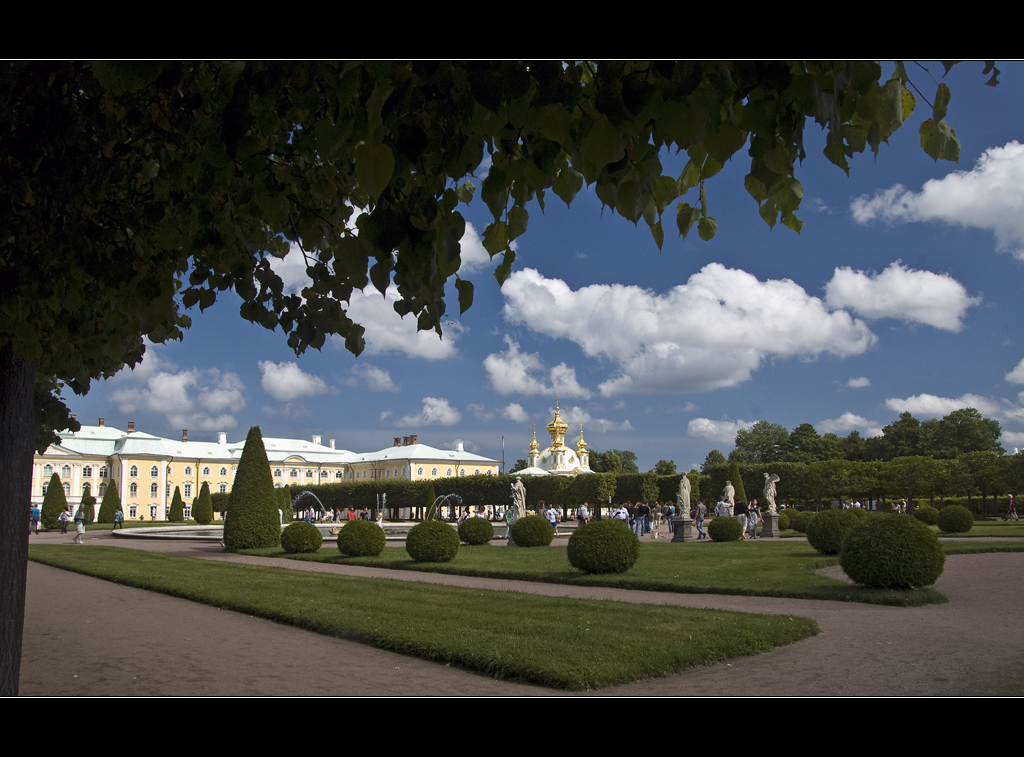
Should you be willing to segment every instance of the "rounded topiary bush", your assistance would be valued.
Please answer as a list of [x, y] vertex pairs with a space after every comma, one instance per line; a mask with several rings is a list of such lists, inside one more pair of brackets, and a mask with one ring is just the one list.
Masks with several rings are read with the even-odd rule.
[[928, 505], [924, 505], [915, 508], [913, 514], [916, 519], [927, 525], [936, 525], [939, 511], [935, 508]]
[[926, 525], [915, 519], [891, 514], [883, 514], [863, 520], [847, 535], [840, 552], [840, 565], [850, 579], [869, 588], [888, 589], [906, 589], [933, 585], [943, 571], [945, 555], [936, 536]]
[[855, 517], [861, 519], [869, 517], [869, 512], [862, 507], [850, 507], [845, 511], [851, 513]]
[[281, 534], [281, 546], [288, 553], [312, 553], [318, 551], [322, 545], [322, 535], [317, 527], [305, 522], [294, 522], [284, 529]]
[[735, 517], [716, 517], [709, 524], [707, 530], [709, 535], [713, 541], [720, 542], [735, 541], [741, 539], [743, 532], [743, 528], [739, 522]]
[[567, 549], [568, 559], [572, 566], [586, 573], [619, 573], [627, 571], [635, 562], [639, 554], [640, 548], [639, 540], [626, 523], [616, 519], [607, 519], [588, 523], [580, 526], [570, 537]]
[[455, 529], [443, 522], [434, 520], [428, 520], [414, 526], [409, 532], [406, 539], [406, 549], [413, 560], [420, 562], [448, 562], [456, 556], [459, 546], [459, 537]]
[[815, 515], [815, 513], [810, 511], [796, 511], [790, 517], [790, 527], [794, 530], [800, 533], [806, 533], [808, 524]]
[[852, 510], [832, 509], [820, 513], [808, 521], [806, 531], [808, 541], [812, 547], [820, 553], [830, 555], [839, 553], [846, 535], [861, 522], [861, 518], [853, 514]]
[[458, 526], [458, 535], [460, 539], [468, 545], [481, 545], [486, 544], [493, 538], [494, 532], [493, 526], [487, 519], [478, 517], [468, 517]]
[[549, 546], [554, 538], [554, 527], [547, 519], [536, 515], [528, 515], [517, 520], [511, 527], [511, 535], [515, 545], [522, 547], [528, 547]]
[[792, 512], [788, 509], [780, 511], [778, 521], [778, 526], [780, 530], [791, 529], [791, 516]]
[[938, 512], [936, 522], [942, 532], [951, 533], [964, 533], [970, 531], [973, 526], [974, 518], [970, 510], [960, 505], [948, 505]]
[[384, 532], [375, 522], [366, 520], [354, 520], [348, 522], [340, 529], [337, 539], [337, 545], [340, 552], [344, 555], [362, 557], [379, 555], [383, 551], [386, 541]]

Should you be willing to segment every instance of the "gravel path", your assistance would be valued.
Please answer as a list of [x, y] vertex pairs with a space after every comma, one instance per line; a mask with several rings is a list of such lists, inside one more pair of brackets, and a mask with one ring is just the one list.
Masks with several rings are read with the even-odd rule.
[[[861, 696], [1024, 695], [1024, 651], [1016, 641], [1024, 616], [1024, 596], [1016, 582], [1024, 569], [1024, 553], [950, 556], [937, 587], [951, 602], [919, 608], [895, 608], [840, 602], [682, 594], [544, 584], [297, 562], [226, 554], [216, 547], [186, 542], [117, 540], [102, 532], [87, 532], [87, 544], [113, 545], [303, 570], [589, 598], [798, 615], [818, 620], [822, 634], [763, 655], [594, 692], [598, 695], [639, 696]], [[546, 688], [496, 681], [476, 674], [247, 616], [30, 563], [20, 694], [29, 696], [178, 695], [518, 696], [563, 694]], [[31, 537], [36, 543], [66, 543], [70, 537], [48, 534]]]

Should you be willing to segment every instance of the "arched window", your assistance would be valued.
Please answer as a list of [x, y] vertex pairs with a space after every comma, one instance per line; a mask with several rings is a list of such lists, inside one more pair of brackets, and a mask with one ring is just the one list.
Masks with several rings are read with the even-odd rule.
[[417, 476], [421, 478], [424, 474], [424, 470], [422, 467], [418, 467], [417, 470]]
[[138, 478], [138, 468], [136, 465], [132, 465], [129, 470], [129, 477], [134, 478]]
[[159, 469], [157, 465], [152, 465], [150, 470], [150, 474], [151, 478], [159, 478]]
[[151, 498], [156, 498], [158, 495], [158, 483], [152, 483], [150, 487], [150, 494]]
[[107, 484], [105, 482], [101, 482], [99, 486], [99, 496], [101, 497], [104, 495], [107, 488]]
[[137, 519], [137, 505], [129, 505], [129, 519]]
[[474, 475], [478, 475], [480, 474], [480, 470], [478, 468], [474, 470]]
[[306, 473], [305, 474], [306, 479], [309, 479], [313, 478], [313, 472], [311, 469], [307, 469]]
[[166, 486], [166, 497], [169, 498], [171, 497], [171, 483], [167, 483]]
[[155, 504], [150, 507], [150, 520], [156, 520], [158, 508]]
[[386, 478], [390, 479], [391, 475], [391, 473], [390, 469], [385, 469], [384, 474], [385, 472], [385, 478]]
[[52, 477], [53, 471], [53, 465], [48, 464], [43, 467], [43, 476], [48, 479]]
[[168, 465], [166, 468], [166, 474], [168, 477], [172, 475], [172, 471], [171, 466]]
[[104, 465], [99, 468], [98, 478], [107, 478], [107, 467]]
[[362, 472], [362, 478], [365, 479], [366, 479], [367, 473], [368, 472], [364, 469]]
[[132, 482], [129, 487], [129, 496], [133, 498], [137, 497], [138, 493], [138, 483]]
[[452, 477], [453, 473], [452, 467], [451, 469], [450, 466], [447, 470], [446, 477]]
[[335, 472], [335, 479], [338, 480], [343, 480], [344, 476], [344, 475], [343, 471], [339, 470]]
[[208, 465], [203, 467], [202, 472], [202, 476], [206, 477], [210, 476], [211, 470]]
[[186, 466], [184, 470], [184, 474], [187, 478], [188, 477], [192, 475], [192, 470], [191, 466]]
[[435, 478], [438, 474], [438, 469], [435, 467], [431, 469], [431, 476]]
[[329, 472], [326, 470], [321, 469], [320, 474], [321, 478], [325, 478], [329, 476]]
[[68, 465], [64, 465], [61, 470], [61, 478], [66, 479], [71, 479], [71, 467]]
[[70, 483], [65, 481], [62, 485], [64, 490], [65, 496], [66, 497], [70, 496]]
[[465, 470], [463, 467], [460, 471], [459, 475], [461, 476], [465, 476], [466, 474]]
[[[219, 473], [220, 477], [226, 477], [227, 475], [227, 468], [225, 467], [221, 467]], [[278, 471], [275, 471], [275, 476], [280, 476], [280, 470], [276, 470]]]
[[50, 481], [46, 481], [42, 483], [42, 485], [41, 490], [43, 495], [45, 496]]
[[93, 475], [92, 471], [92, 467], [86, 464], [83, 468], [82, 474], [84, 478], [89, 478]]
[[[281, 469], [275, 469], [274, 472], [274, 477], [281, 477], [282, 473]], [[226, 475], [225, 470], [226, 469], [222, 469], [222, 471], [221, 476]]]
[[219, 486], [219, 492], [222, 493], [226, 493], [227, 491], [227, 487], [226, 483], [220, 483]]
[[298, 478], [298, 470], [296, 469], [291, 469], [290, 472], [290, 478]]
[[486, 475], [492, 475], [492, 472], [489, 468], [486, 472]]
[[192, 498], [192, 485], [189, 481], [183, 485], [183, 498]]

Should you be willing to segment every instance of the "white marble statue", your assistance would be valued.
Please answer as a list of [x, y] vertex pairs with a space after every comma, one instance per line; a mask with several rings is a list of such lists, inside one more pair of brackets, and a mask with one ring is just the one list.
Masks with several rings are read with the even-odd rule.
[[763, 492], [764, 499], [767, 505], [767, 512], [775, 514], [777, 512], [775, 499], [776, 493], [776, 483], [781, 480], [776, 474], [770, 474], [766, 472], [764, 475], [765, 480]]
[[689, 518], [691, 507], [690, 501], [691, 493], [691, 483], [686, 475], [683, 475], [680, 482], [676, 500], [678, 514], [682, 517]]

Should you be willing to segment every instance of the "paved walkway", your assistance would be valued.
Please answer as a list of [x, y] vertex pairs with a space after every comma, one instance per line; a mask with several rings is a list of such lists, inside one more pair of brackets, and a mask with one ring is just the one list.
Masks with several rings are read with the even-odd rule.
[[[30, 563], [21, 677], [21, 695], [154, 695], [545, 696], [564, 694], [546, 688], [496, 681], [476, 674], [240, 614]], [[714, 696], [947, 695], [1024, 694], [1024, 649], [1018, 639], [1024, 616], [1024, 595], [1019, 589], [1024, 553], [950, 556], [937, 586], [950, 600], [949, 604], [915, 608], [893, 608], [840, 602], [663, 593], [544, 584], [308, 563], [226, 554], [214, 546], [184, 542], [117, 540], [104, 532], [88, 531], [86, 545], [112, 545], [295, 569], [577, 597], [797, 615], [815, 618], [823, 630], [819, 636], [758, 656], [601, 691], [597, 695], [644, 696]], [[30, 537], [37, 543], [68, 543], [71, 536], [48, 534]]]

